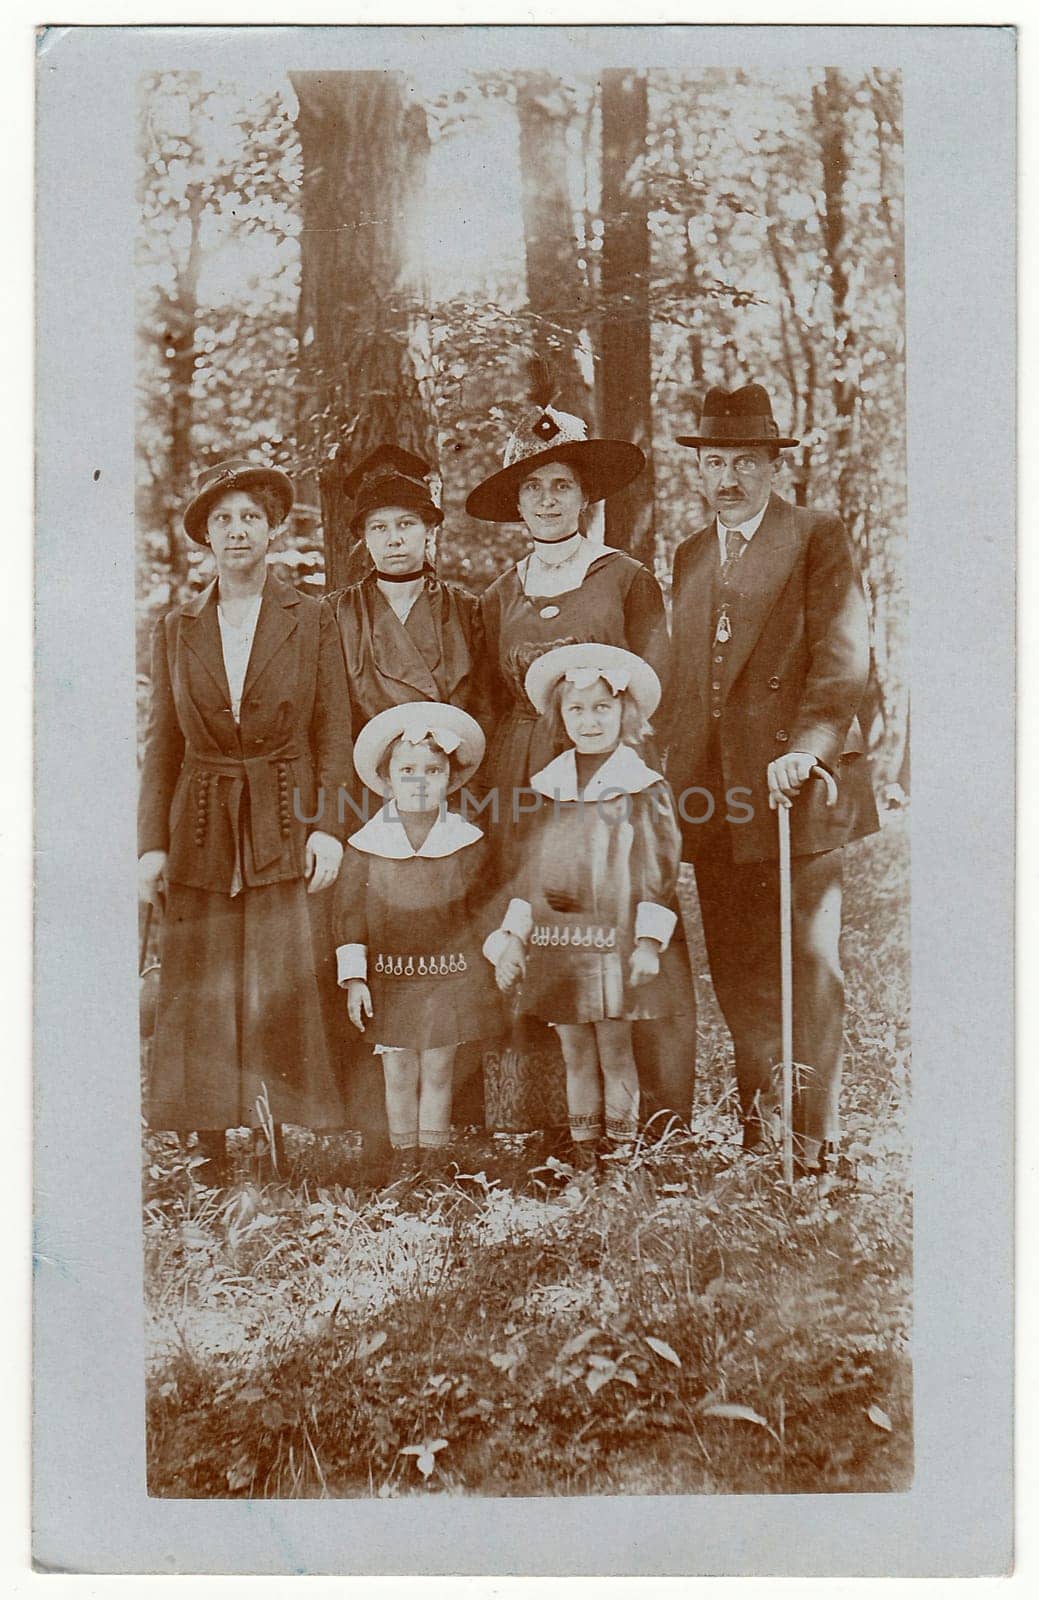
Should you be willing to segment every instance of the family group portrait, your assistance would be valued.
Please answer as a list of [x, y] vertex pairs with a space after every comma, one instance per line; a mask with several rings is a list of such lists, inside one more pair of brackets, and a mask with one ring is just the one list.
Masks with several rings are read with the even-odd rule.
[[476, 69], [458, 54], [404, 70], [150, 71], [138, 80], [136, 112], [136, 617], [139, 954], [148, 1493], [180, 1499], [898, 1493], [913, 1483], [909, 948], [910, 743], [902, 95], [897, 71], [814, 65]]

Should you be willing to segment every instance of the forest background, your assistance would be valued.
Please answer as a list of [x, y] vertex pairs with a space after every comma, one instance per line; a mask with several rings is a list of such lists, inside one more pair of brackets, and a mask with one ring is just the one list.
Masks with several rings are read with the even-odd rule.
[[[530, 355], [550, 358], [563, 407], [646, 450], [648, 470], [602, 508], [596, 533], [652, 565], [667, 592], [675, 545], [707, 520], [694, 453], [679, 446], [711, 384], [766, 383], [780, 424], [802, 441], [783, 458], [782, 493], [841, 514], [859, 552], [873, 610], [874, 666], [865, 712], [877, 785], [908, 784], [905, 407], [901, 98], [897, 74], [746, 70], [475, 73], [340, 72], [219, 83], [198, 73], [155, 73], [140, 82], [138, 288], [138, 690], [146, 707], [149, 634], [156, 615], [211, 577], [209, 555], [184, 537], [180, 516], [200, 470], [233, 454], [271, 461], [292, 474], [299, 498], [272, 558], [298, 586], [319, 593], [361, 574], [367, 555], [350, 537], [342, 480], [363, 453], [387, 437], [422, 452], [438, 473], [446, 517], [435, 551], [441, 573], [481, 589], [527, 547], [523, 528], [472, 522], [463, 511], [467, 491], [496, 466], [526, 399]], [[894, 807], [881, 833], [847, 850], [844, 1159], [850, 1175], [831, 1195], [809, 1183], [782, 1190], [774, 1162], [744, 1163], [732, 1149], [732, 1053], [712, 992], [690, 884], [682, 889], [698, 987], [700, 1074], [692, 1127], [647, 1140], [629, 1165], [592, 1184], [554, 1157], [542, 1164], [478, 1138], [459, 1148], [454, 1176], [404, 1193], [373, 1188], [342, 1152], [304, 1138], [276, 1183], [242, 1171], [229, 1191], [207, 1188], [195, 1155], [147, 1140], [144, 1170], [150, 1493], [180, 1496], [795, 1492], [904, 1490], [912, 1479], [911, 1240], [908, 1154], [908, 839], [905, 813]]]
[[639, 481], [607, 503], [599, 535], [645, 560], [667, 588], [674, 546], [706, 520], [694, 455], [673, 442], [696, 421], [706, 388], [761, 380], [771, 391], [778, 421], [802, 441], [788, 456], [780, 492], [841, 515], [858, 549], [873, 611], [874, 667], [865, 713], [878, 783], [905, 775], [908, 719], [902, 117], [899, 75], [818, 67], [779, 73], [713, 67], [698, 73], [613, 69], [565, 80], [547, 71], [404, 74], [384, 72], [293, 73], [280, 82], [212, 82], [199, 73], [151, 73], [140, 82], [137, 395], [138, 669], [141, 699], [146, 698], [148, 637], [155, 615], [209, 579], [208, 555], [185, 539], [179, 519], [198, 473], [221, 458], [244, 454], [282, 466], [296, 480], [297, 504], [274, 557], [289, 578], [315, 593], [362, 575], [367, 558], [349, 535], [342, 480], [362, 454], [386, 437], [421, 451], [439, 476], [446, 517], [436, 552], [441, 573], [480, 590], [526, 547], [522, 528], [476, 523], [463, 512], [468, 489], [499, 464], [507, 436], [526, 405], [526, 363], [533, 352], [551, 359], [562, 408], [583, 414], [593, 432], [636, 440], [650, 460]]

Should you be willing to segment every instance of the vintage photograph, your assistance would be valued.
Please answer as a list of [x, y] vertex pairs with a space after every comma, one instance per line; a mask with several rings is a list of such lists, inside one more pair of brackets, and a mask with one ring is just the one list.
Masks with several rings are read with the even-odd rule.
[[897, 69], [800, 64], [483, 69], [459, 50], [405, 70], [292, 70], [146, 70], [136, 81], [135, 221], [137, 842], [148, 1494], [173, 1499], [900, 1494], [913, 1484], [909, 654], [903, 84]]

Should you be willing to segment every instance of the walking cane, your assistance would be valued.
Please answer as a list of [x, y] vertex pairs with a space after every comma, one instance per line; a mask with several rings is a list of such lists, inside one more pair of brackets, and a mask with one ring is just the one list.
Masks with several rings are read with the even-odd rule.
[[[793, 1010], [790, 821], [790, 805], [779, 804], [776, 808], [778, 812], [779, 847], [781, 971], [782, 1029], [782, 1142], [783, 1180], [788, 1189], [793, 1187]], [[827, 789], [827, 808], [834, 807], [838, 798], [837, 785], [831, 773], [819, 765], [814, 765], [808, 776], [821, 778]]]
[[146, 905], [143, 930], [139, 947], [139, 1027], [142, 1040], [149, 1040], [153, 1034], [157, 1004], [160, 963], [156, 955], [149, 960], [149, 952], [155, 913], [155, 909], [150, 901]]
[[149, 947], [154, 911], [154, 906], [150, 900], [146, 903], [143, 932], [141, 936], [139, 950], [139, 976], [144, 976], [146, 959]]

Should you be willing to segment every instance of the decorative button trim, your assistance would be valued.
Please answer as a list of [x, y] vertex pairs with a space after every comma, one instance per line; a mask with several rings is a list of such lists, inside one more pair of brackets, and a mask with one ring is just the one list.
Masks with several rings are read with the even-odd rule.
[[615, 927], [558, 925], [536, 925], [531, 932], [530, 944], [539, 947], [614, 950], [617, 944], [617, 931]]
[[435, 976], [457, 975], [468, 971], [468, 963], [463, 952], [419, 954], [384, 953], [378, 952], [374, 962], [374, 972], [384, 976], [411, 978], [421, 978]]

